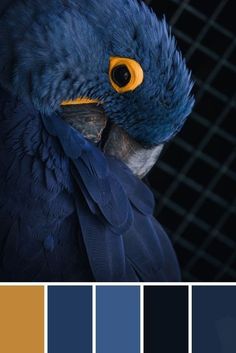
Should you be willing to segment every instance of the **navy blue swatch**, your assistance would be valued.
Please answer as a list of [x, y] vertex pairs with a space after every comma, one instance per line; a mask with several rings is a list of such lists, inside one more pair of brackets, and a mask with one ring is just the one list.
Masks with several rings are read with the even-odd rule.
[[198, 287], [193, 287], [193, 353], [207, 353], [211, 352], [218, 353], [236, 353], [236, 286], [200, 286]]
[[188, 353], [188, 286], [146, 286], [144, 290], [144, 353]]
[[87, 286], [83, 287], [71, 286], [50, 286], [48, 289], [48, 353], [92, 353], [92, 288]]
[[97, 308], [96, 312], [97, 316], [97, 353], [140, 353], [140, 288], [135, 286], [98, 286], [96, 293], [97, 298], [96, 301]]

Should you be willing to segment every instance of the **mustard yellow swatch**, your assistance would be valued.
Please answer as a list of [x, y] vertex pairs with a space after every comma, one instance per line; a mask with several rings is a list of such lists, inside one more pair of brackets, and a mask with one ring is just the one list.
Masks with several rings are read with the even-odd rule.
[[44, 287], [32, 286], [0, 286], [0, 353], [44, 353]]

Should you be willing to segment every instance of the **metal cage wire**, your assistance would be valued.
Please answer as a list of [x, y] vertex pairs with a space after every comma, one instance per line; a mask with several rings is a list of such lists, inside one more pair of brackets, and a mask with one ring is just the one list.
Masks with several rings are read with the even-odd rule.
[[169, 233], [173, 242], [182, 268], [183, 280], [188, 281], [236, 281], [236, 275], [236, 120], [236, 96], [235, 92], [236, 72], [236, 28], [233, 16], [235, 12], [233, 1], [225, 0], [203, 2], [199, 0], [154, 0], [145, 2], [150, 4], [159, 17], [165, 14], [180, 47], [186, 59], [188, 65], [192, 70], [195, 82], [195, 90], [196, 103], [194, 111], [180, 134], [170, 143], [166, 147], [157, 165], [149, 175], [148, 179], [157, 200], [156, 205], [155, 215]]

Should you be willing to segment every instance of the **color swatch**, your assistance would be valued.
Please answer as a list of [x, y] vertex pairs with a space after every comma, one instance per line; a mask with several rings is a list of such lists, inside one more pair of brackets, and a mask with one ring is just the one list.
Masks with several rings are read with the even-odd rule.
[[188, 286], [146, 286], [144, 292], [144, 353], [155, 353], [159, 352], [172, 353], [188, 353]]
[[92, 353], [92, 287], [68, 286], [56, 286], [54, 287], [49, 287], [48, 292], [48, 353]]
[[5, 353], [44, 353], [44, 287], [32, 287], [28, 286], [24, 287], [12, 286], [0, 286], [0, 352]]
[[236, 286], [202, 286], [200, 287], [193, 287], [192, 303], [193, 313], [193, 353], [207, 353], [211, 352], [218, 353], [236, 353]]
[[97, 334], [96, 353], [140, 353], [140, 288], [133, 286], [98, 286], [96, 293], [96, 303], [97, 307], [96, 312], [97, 318], [96, 322], [97, 330]]

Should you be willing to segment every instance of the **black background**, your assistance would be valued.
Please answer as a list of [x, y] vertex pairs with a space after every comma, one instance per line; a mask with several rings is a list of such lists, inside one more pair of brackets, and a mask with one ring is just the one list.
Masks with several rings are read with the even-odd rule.
[[155, 214], [158, 219], [167, 230], [174, 244], [181, 265], [184, 281], [236, 281], [236, 123], [236, 23], [235, 19], [236, 3], [232, 0], [187, 0], [183, 1], [175, 0], [154, 0], [148, 2], [160, 18], [164, 13], [168, 21], [172, 26], [172, 32], [176, 37], [178, 45], [186, 58], [188, 65], [192, 70], [195, 81], [194, 91], [196, 98], [196, 103], [194, 111], [180, 134], [170, 143], [166, 147], [159, 162], [150, 174], [148, 178], [157, 200]]
[[162, 353], [166, 352], [181, 353], [188, 353], [188, 287], [184, 286], [144, 286], [144, 349], [145, 353]]

